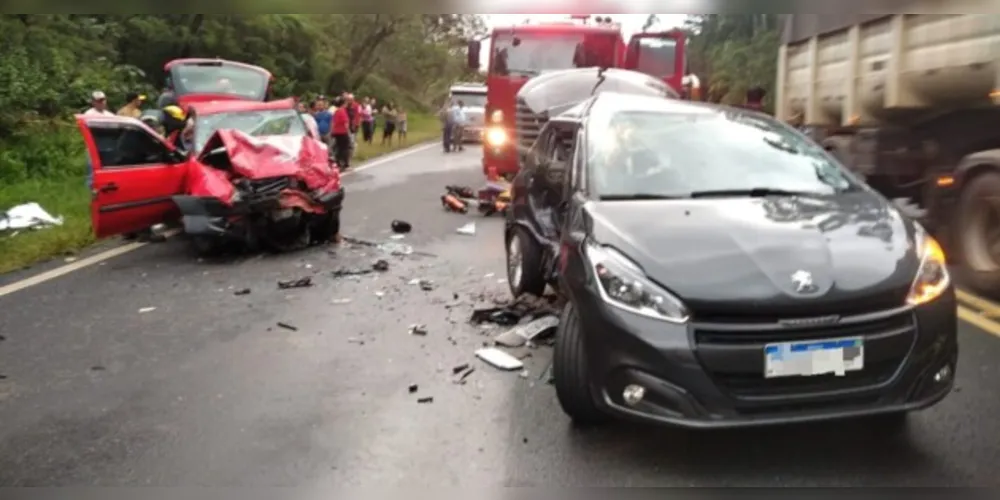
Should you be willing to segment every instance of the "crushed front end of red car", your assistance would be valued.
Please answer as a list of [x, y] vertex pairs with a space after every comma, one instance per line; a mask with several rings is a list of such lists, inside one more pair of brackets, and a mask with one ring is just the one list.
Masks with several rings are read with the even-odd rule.
[[181, 212], [185, 231], [194, 238], [201, 251], [214, 251], [227, 242], [241, 242], [251, 249], [260, 247], [281, 251], [291, 250], [334, 239], [339, 232], [339, 222], [344, 196], [339, 169], [330, 163], [326, 146], [310, 136], [252, 136], [238, 130], [219, 130], [209, 139], [199, 156], [190, 163], [187, 178], [187, 195], [173, 197]]

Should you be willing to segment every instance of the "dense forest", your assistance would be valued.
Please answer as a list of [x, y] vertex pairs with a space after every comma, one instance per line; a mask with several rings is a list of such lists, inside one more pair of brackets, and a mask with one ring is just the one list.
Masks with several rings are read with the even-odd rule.
[[155, 95], [163, 81], [163, 64], [176, 57], [219, 57], [260, 65], [274, 72], [276, 95], [304, 95], [348, 91], [400, 101], [416, 111], [444, 95], [450, 82], [464, 74], [463, 50], [465, 38], [485, 31], [479, 16], [442, 14], [406, 15], [372, 14], [348, 15], [318, 14], [270, 14], [250, 16], [196, 14], [159, 15], [0, 15], [0, 42], [5, 47], [0, 56], [0, 145], [0, 181], [14, 182], [38, 175], [53, 175], [50, 153], [17, 147], [39, 132], [38, 127], [51, 119], [65, 119], [87, 107], [87, 95], [96, 88], [108, 94], [112, 107], [120, 106], [125, 94], [134, 90]]
[[[699, 76], [706, 91], [708, 100], [730, 104], [736, 104], [743, 101], [747, 89], [752, 86], [760, 86], [767, 90], [769, 97], [773, 97], [776, 77], [778, 48], [780, 43], [779, 14], [710, 14], [690, 16], [684, 28], [690, 33], [689, 51], [690, 71]], [[773, 112], [773, 100], [768, 99], [766, 103], [769, 110]]]

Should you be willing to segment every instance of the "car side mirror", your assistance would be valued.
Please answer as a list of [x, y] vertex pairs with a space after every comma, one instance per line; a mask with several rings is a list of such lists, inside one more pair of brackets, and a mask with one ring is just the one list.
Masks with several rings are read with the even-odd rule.
[[478, 72], [480, 68], [480, 62], [481, 42], [476, 40], [468, 41], [467, 50], [467, 66], [468, 70]]

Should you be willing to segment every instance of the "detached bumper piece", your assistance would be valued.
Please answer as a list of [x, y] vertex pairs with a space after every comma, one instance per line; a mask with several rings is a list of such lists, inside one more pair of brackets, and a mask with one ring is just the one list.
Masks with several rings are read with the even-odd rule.
[[[790, 327], [774, 322], [735, 322], [705, 318], [688, 325], [673, 325], [611, 309], [594, 296], [577, 305], [588, 342], [588, 358], [592, 391], [599, 405], [609, 412], [629, 419], [694, 428], [737, 427], [814, 421], [911, 411], [928, 407], [942, 400], [953, 387], [958, 351], [955, 327], [954, 296], [916, 309], [902, 309], [842, 318], [841, 324], [818, 327]], [[774, 343], [827, 340], [846, 338], [863, 338], [864, 368], [839, 375], [765, 377], [765, 346]]]

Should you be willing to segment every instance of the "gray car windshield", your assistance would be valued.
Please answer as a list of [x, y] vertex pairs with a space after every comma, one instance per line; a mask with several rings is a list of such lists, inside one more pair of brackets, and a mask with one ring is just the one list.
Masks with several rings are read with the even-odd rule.
[[765, 194], [782, 192], [824, 195], [859, 189], [860, 185], [820, 147], [806, 137], [774, 120], [736, 111], [724, 113], [693, 107], [688, 112], [666, 111], [615, 111], [606, 109], [593, 114], [588, 137], [588, 158], [595, 189], [600, 197], [612, 199], [674, 198], [706, 195], [735, 196], [752, 192]]
[[195, 126], [195, 151], [200, 151], [215, 132], [221, 129], [234, 129], [256, 136], [283, 135], [303, 136], [307, 135], [307, 130], [299, 113], [292, 109], [209, 114], [199, 117]]
[[456, 101], [462, 101], [466, 107], [481, 108], [485, 108], [487, 97], [485, 93], [472, 93], [452, 92], [452, 99]]

